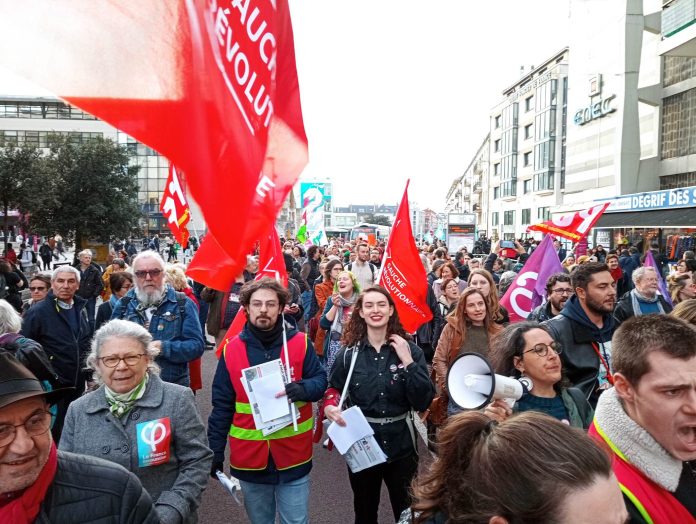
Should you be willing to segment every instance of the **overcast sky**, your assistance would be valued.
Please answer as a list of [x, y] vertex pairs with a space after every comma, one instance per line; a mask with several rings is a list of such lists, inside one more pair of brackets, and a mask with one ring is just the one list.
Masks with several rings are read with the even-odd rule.
[[427, 2], [411, 0], [361, 0], [339, 2], [328, 0], [290, 0], [305, 126], [309, 141], [310, 162], [301, 179], [331, 178], [335, 205], [354, 203], [399, 203], [407, 177], [411, 179], [409, 198], [423, 207], [443, 211], [446, 194], [453, 180], [463, 173], [488, 131], [490, 109], [502, 100], [502, 90], [519, 80], [521, 66], [537, 65], [567, 45], [569, 0], [431, 0]]
[[[443, 211], [446, 193], [454, 179], [463, 173], [488, 131], [490, 109], [502, 100], [502, 91], [519, 79], [521, 66], [537, 65], [567, 45], [569, 0], [431, 0], [427, 2], [411, 0], [290, 0], [304, 118], [310, 149], [310, 162], [300, 179], [330, 179], [333, 183], [334, 205], [363, 204], [398, 204], [407, 178], [411, 179], [409, 197], [421, 206]], [[0, 92], [4, 94], [42, 94], [33, 85], [24, 83], [0, 67]]]

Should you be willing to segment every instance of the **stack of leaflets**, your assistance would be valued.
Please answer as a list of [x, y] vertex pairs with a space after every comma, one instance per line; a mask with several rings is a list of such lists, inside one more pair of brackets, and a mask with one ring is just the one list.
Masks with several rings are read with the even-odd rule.
[[[282, 391], [284, 387], [289, 381], [286, 375], [285, 368], [280, 358], [257, 366], [248, 367], [242, 370], [241, 382], [248, 397], [256, 429], [261, 430], [264, 437], [292, 424], [292, 420], [290, 408], [286, 397], [274, 398], [275, 393]], [[299, 419], [299, 410], [296, 415]]]

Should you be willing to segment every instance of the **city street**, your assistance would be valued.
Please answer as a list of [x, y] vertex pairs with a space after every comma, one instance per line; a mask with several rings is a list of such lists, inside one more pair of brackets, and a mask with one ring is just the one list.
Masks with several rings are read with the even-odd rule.
[[[310, 501], [310, 522], [321, 524], [347, 524], [353, 521], [352, 494], [348, 480], [347, 467], [344, 460], [335, 450], [330, 452], [322, 448], [320, 444], [316, 444], [311, 476], [312, 482]], [[242, 507], [236, 505], [234, 500], [217, 480], [211, 480], [203, 496], [202, 506], [199, 511], [199, 520], [202, 524], [243, 523], [249, 522]], [[202, 417], [206, 422], [211, 409], [211, 384], [217, 362], [214, 351], [206, 351], [203, 360], [203, 390], [199, 391], [196, 399]], [[379, 523], [393, 522], [386, 490], [383, 486], [379, 518]], [[427, 462], [428, 453], [422, 451], [425, 447], [421, 446], [421, 454], [423, 462]]]

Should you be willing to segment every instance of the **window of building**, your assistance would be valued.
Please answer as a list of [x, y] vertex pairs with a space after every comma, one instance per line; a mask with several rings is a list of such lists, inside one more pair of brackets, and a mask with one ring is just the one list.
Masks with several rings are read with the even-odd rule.
[[523, 194], [526, 194], [530, 192], [531, 190], [531, 180], [524, 180], [523, 183]]
[[524, 127], [524, 140], [532, 138], [532, 129], [533, 125], [531, 124], [529, 124]]
[[501, 115], [497, 115], [494, 119], [494, 125], [495, 129], [496, 129], [500, 128], [501, 124]]
[[509, 180], [502, 183], [500, 187], [501, 187], [501, 197], [505, 198], [506, 197], [512, 197], [516, 196], [517, 179]]
[[537, 218], [542, 221], [547, 221], [551, 219], [550, 207], [546, 206], [548, 207], [539, 207], [537, 210]]
[[498, 199], [500, 196], [500, 188], [501, 187], [497, 186], [493, 188], [493, 197], [494, 199]]
[[530, 166], [531, 162], [531, 152], [527, 152], [523, 154], [523, 166], [526, 167]]
[[494, 141], [494, 152], [500, 152], [501, 139], [498, 139]]
[[524, 103], [525, 107], [525, 112], [528, 112], [534, 109], [533, 96], [530, 96], [526, 98]]
[[527, 225], [531, 223], [531, 208], [526, 208], [528, 209], [522, 209], [521, 214], [521, 225]]
[[546, 191], [554, 189], [554, 175], [553, 171], [538, 173], [534, 175], [534, 191]]
[[503, 225], [510, 226], [514, 226], [515, 220], [515, 212], [514, 210], [510, 210], [508, 211], [504, 211], [504, 218]]
[[501, 168], [501, 164], [500, 163], [496, 163], [495, 165], [494, 163], [494, 175], [498, 176], [499, 175], [500, 175]]
[[498, 226], [499, 224], [499, 213], [497, 212], [493, 212], [491, 215], [491, 222], [493, 226]]

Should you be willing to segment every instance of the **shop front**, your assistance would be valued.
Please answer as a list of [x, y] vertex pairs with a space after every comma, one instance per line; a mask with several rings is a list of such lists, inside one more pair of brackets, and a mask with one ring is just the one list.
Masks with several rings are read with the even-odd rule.
[[693, 250], [696, 246], [696, 186], [690, 187], [626, 195], [599, 201], [604, 203], [608, 200], [612, 203], [594, 226], [592, 237], [594, 246], [601, 244], [604, 248], [615, 249], [624, 246], [635, 246], [641, 253], [648, 249], [653, 242], [658, 243], [660, 251], [672, 260], [680, 257], [684, 250]]

